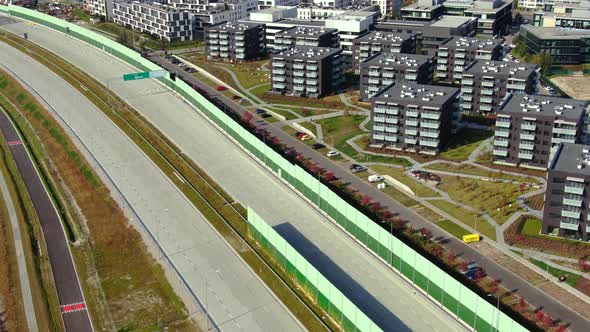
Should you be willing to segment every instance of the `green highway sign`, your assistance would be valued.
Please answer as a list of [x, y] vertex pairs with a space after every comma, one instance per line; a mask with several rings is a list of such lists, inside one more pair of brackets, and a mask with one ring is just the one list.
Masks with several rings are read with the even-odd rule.
[[143, 79], [152, 78], [162, 77], [166, 75], [168, 71], [164, 70], [156, 70], [158, 71], [142, 72], [127, 74], [123, 74], [123, 81], [139, 80]]

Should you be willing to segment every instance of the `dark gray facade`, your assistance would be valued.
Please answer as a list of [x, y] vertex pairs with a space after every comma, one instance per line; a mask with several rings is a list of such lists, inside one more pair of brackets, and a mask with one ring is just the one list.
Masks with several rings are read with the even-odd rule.
[[343, 82], [344, 78], [343, 62], [341, 49], [315, 47], [295, 47], [295, 48], [277, 53], [272, 55], [271, 72], [271, 92], [294, 96], [318, 98], [329, 94], [336, 91], [339, 85]]
[[479, 113], [487, 115], [494, 114], [502, 104], [504, 100], [509, 93], [516, 94], [533, 94], [536, 89], [540, 75], [538, 65], [523, 63], [478, 60], [465, 69], [461, 83], [462, 99], [461, 109], [466, 113]]
[[464, 69], [476, 60], [498, 60], [501, 55], [502, 45], [503, 39], [492, 39], [482, 40], [477, 38], [459, 37], [454, 37], [438, 47], [437, 57], [436, 72], [435, 76], [438, 81], [459, 84], [461, 81]]
[[457, 112], [457, 100], [460, 90], [456, 88], [410, 83], [401, 83], [382, 90], [372, 98], [371, 122], [372, 126], [370, 137], [371, 145], [387, 148], [434, 155], [442, 150], [447, 143], [452, 133], [455, 116]]
[[263, 25], [258, 24], [235, 22], [227, 22], [219, 25], [209, 27], [205, 29], [206, 45], [206, 53], [208, 59], [224, 59], [234, 61], [246, 61], [255, 59], [264, 56], [266, 52], [265, 41], [265, 29]]
[[590, 63], [590, 30], [586, 30], [568, 29], [560, 27], [535, 27], [528, 25], [521, 25], [520, 36], [529, 53], [534, 54], [546, 53], [551, 55], [554, 64], [575, 64]]
[[322, 27], [300, 26], [294, 26], [294, 27], [286, 29], [280, 32], [275, 33], [274, 42], [274, 50], [287, 50], [297, 46], [320, 47], [338, 48], [340, 46], [338, 32], [336, 29], [331, 29]]
[[427, 22], [418, 21], [396, 20], [391, 20], [379, 23], [374, 26], [377, 31], [385, 31], [397, 33], [405, 33], [416, 34], [417, 42], [417, 54], [427, 55], [432, 57], [436, 56], [436, 52], [439, 46], [446, 42], [454, 36], [470, 37], [475, 36], [477, 28], [477, 19], [454, 16], [442, 16], [439, 20]]
[[401, 33], [393, 33], [374, 31], [364, 36], [354, 39], [352, 48], [353, 56], [353, 60], [352, 64], [356, 74], [360, 73], [360, 63], [378, 53], [401, 53], [416, 54], [416, 39], [415, 34]]
[[566, 143], [559, 146], [549, 166], [547, 176], [547, 186], [545, 194], [545, 202], [543, 212], [543, 221], [542, 234], [553, 234], [577, 240], [589, 241], [590, 221], [589, 211], [590, 199], [590, 147], [585, 145], [571, 144]]
[[578, 143], [582, 132], [583, 117], [588, 105], [588, 101], [583, 101], [564, 98], [534, 95], [513, 95], [497, 113], [493, 155], [495, 163], [512, 165], [545, 170], [557, 147], [561, 143]]
[[387, 86], [397, 82], [406, 82], [424, 84], [432, 84], [433, 64], [431, 58], [423, 55], [390, 53], [388, 54], [381, 53], [361, 62], [360, 79], [360, 95], [362, 100], [367, 100]]

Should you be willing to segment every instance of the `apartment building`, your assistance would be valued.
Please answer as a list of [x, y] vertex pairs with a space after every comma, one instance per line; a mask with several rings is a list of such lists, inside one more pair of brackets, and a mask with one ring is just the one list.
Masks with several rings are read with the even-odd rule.
[[147, 33], [156, 37], [171, 42], [193, 40], [193, 21], [192, 16], [189, 12], [178, 10], [166, 5], [163, 5], [157, 2], [137, 2], [118, 1], [113, 3], [113, 22], [144, 33]]
[[441, 151], [448, 142], [453, 130], [457, 114], [457, 98], [460, 90], [456, 88], [410, 83], [392, 85], [384, 89], [372, 98], [370, 143], [374, 146], [433, 155]]
[[325, 47], [339, 48], [339, 37], [336, 29], [331, 29], [322, 27], [300, 26], [294, 26], [294, 27], [286, 29], [275, 34], [274, 39], [274, 49], [280, 51], [289, 49], [298, 46]]
[[87, 11], [92, 15], [100, 16], [108, 20], [112, 20], [113, 10], [113, 0], [83, 0], [83, 8]]
[[257, 0], [258, 6], [258, 10], [280, 6], [296, 6], [300, 4], [302, 0]]
[[353, 10], [340, 15], [331, 17], [325, 20], [325, 27], [330, 28], [337, 29], [340, 42], [340, 47], [343, 51], [343, 55], [347, 67], [350, 67], [352, 63], [353, 54], [353, 41], [357, 38], [366, 34], [369, 33], [373, 26], [377, 16], [376, 12], [357, 10]]
[[495, 163], [539, 169], [545, 170], [560, 143], [577, 143], [581, 138], [584, 113], [588, 111], [588, 101], [575, 100], [567, 98], [533, 95], [512, 95], [506, 103], [497, 112], [493, 154]]
[[332, 8], [336, 9], [345, 8], [352, 6], [353, 2], [352, 0], [313, 0], [312, 3], [314, 6], [326, 8]]
[[512, 0], [479, 0], [474, 2], [472, 7], [465, 10], [464, 15], [468, 17], [473, 17], [478, 19], [478, 29], [477, 33], [490, 36], [496, 36], [500, 37], [509, 33], [512, 26], [512, 14], [513, 4]]
[[586, 29], [585, 30], [557, 27], [536, 27], [528, 25], [522, 25], [520, 29], [520, 36], [529, 53], [534, 54], [546, 53], [551, 55], [554, 64], [568, 64], [566, 65], [577, 64], [590, 63], [590, 30]]
[[378, 6], [382, 18], [390, 18], [399, 14], [403, 4], [403, 0], [371, 0], [370, 4], [374, 6]]
[[368, 100], [380, 91], [386, 87], [397, 82], [404, 82], [424, 84], [428, 84], [432, 83], [433, 67], [432, 59], [428, 56], [411, 54], [383, 53], [379, 53], [360, 63], [360, 95], [362, 100]]
[[352, 49], [353, 53], [352, 63], [355, 73], [360, 73], [360, 63], [378, 53], [403, 53], [416, 54], [416, 34], [384, 32], [374, 31], [354, 40]]
[[407, 20], [429, 21], [434, 20], [443, 15], [445, 10], [443, 3], [444, 3], [444, 0], [420, 0], [401, 8], [401, 13], [402, 19]]
[[501, 56], [503, 39], [490, 39], [484, 40], [476, 38], [458, 37], [453, 37], [438, 48], [437, 56], [436, 75], [439, 81], [458, 84], [461, 83], [462, 75], [466, 67], [476, 60], [498, 60]]
[[344, 73], [342, 59], [342, 50], [335, 48], [312, 47], [304, 46], [296, 46], [296, 47], [273, 54], [271, 64], [271, 92], [294, 96], [318, 98], [325, 96], [335, 91], [344, 79]]
[[560, 144], [548, 168], [547, 175], [547, 187], [545, 193], [545, 202], [543, 212], [543, 220], [542, 233], [556, 235], [572, 239], [589, 241], [590, 227], [590, 146], [577, 144], [564, 143]]
[[227, 22], [212, 27], [206, 28], [205, 33], [207, 59], [220, 59], [238, 62], [252, 60], [264, 56], [266, 52], [265, 40], [265, 29], [263, 25], [251, 23], [231, 22]]
[[500, 108], [508, 94], [533, 94], [536, 90], [537, 85], [540, 77], [539, 66], [534, 64], [497, 61], [490, 61], [478, 60], [467, 68], [463, 74], [461, 83], [462, 99], [461, 107], [464, 113], [479, 113], [488, 115], [493, 114]]
[[477, 19], [457, 16], [443, 16], [437, 20], [428, 22], [424, 21], [394, 20], [380, 21], [375, 26], [376, 31], [380, 31], [398, 33], [407, 33], [416, 34], [417, 48], [417, 53], [430, 56], [435, 57], [439, 47], [450, 40], [453, 36], [462, 37], [471, 37], [475, 36], [477, 27]]

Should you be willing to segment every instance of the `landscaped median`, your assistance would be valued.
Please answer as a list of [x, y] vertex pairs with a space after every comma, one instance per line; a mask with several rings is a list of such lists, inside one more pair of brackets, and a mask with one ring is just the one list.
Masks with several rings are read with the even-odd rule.
[[276, 267], [272, 268], [261, 257], [266, 257], [266, 253], [253, 251], [252, 242], [246, 235], [245, 210], [228, 195], [199, 168], [147, 121], [110, 91], [84, 73], [55, 55], [33, 44], [27, 42], [17, 43], [14, 36], [6, 35], [0, 39], [25, 52], [55, 72], [91, 101], [125, 132], [189, 199], [228, 242], [241, 257], [249, 264], [252, 269], [302, 323], [307, 329], [315, 331], [328, 329], [339, 330], [337, 324], [322, 312], [321, 308], [313, 303], [296, 284]]

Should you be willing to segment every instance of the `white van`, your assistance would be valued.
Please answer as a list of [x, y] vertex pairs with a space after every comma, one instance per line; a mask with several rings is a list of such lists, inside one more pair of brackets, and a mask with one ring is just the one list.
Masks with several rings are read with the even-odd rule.
[[375, 183], [383, 181], [385, 179], [382, 176], [378, 175], [371, 175], [368, 177], [368, 181], [371, 183]]

